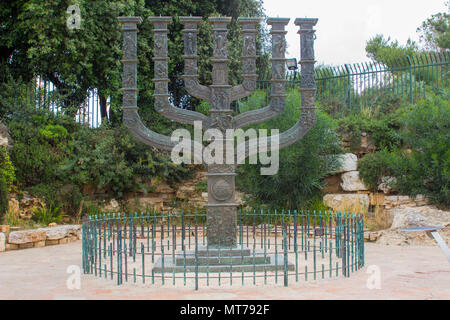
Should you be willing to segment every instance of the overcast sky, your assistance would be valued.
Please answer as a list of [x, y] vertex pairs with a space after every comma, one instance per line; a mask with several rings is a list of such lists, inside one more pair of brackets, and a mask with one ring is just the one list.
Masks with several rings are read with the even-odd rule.
[[335, 65], [367, 61], [365, 46], [366, 41], [377, 34], [382, 34], [405, 44], [408, 38], [418, 41], [419, 37], [416, 30], [425, 20], [433, 14], [446, 11], [445, 0], [319, 0], [263, 0], [263, 6], [268, 17], [281, 17], [292, 18], [287, 28], [289, 32], [286, 37], [288, 44], [288, 57], [295, 57], [299, 60], [300, 48], [298, 30], [294, 23], [296, 17], [320, 18], [316, 28], [317, 39], [315, 44], [316, 52], [316, 60], [320, 63]]

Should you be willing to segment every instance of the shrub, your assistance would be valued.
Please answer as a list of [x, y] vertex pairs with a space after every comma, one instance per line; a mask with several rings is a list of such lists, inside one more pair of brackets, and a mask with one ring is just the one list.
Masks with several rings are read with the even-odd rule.
[[60, 213], [60, 208], [56, 207], [48, 206], [50, 207], [41, 206], [43, 207], [37, 208], [35, 209], [33, 213], [33, 219], [37, 222], [45, 226], [46, 226], [51, 223], [60, 223], [63, 217], [67, 216], [65, 215]]
[[11, 189], [15, 180], [15, 169], [11, 161], [10, 160], [8, 153], [5, 148], [1, 147], [0, 148], [0, 179], [3, 180], [6, 186], [7, 191], [11, 191]]
[[364, 183], [369, 189], [373, 191], [377, 191], [378, 185], [382, 182], [382, 178], [393, 174], [391, 165], [391, 155], [385, 148], [384, 150], [371, 154], [367, 155], [358, 161], [359, 176]]
[[[317, 110], [317, 123], [303, 139], [291, 146], [280, 151], [280, 163], [279, 172], [273, 176], [260, 176], [261, 165], [252, 165], [246, 164], [239, 167], [240, 175], [237, 180], [238, 188], [251, 195], [248, 201], [249, 205], [259, 209], [263, 205], [274, 208], [286, 207], [295, 209], [308, 207], [314, 197], [320, 193], [321, 188], [325, 185], [324, 177], [338, 167], [338, 160], [336, 156], [340, 151], [339, 147], [340, 141], [336, 131], [336, 124], [326, 113]], [[292, 89], [288, 94], [285, 111], [274, 119], [256, 126], [254, 128], [278, 129], [282, 132], [290, 128], [298, 121], [300, 114], [300, 94]], [[261, 107], [260, 105], [248, 103], [241, 106], [241, 112]]]
[[438, 96], [433, 95], [407, 108], [397, 110], [398, 121], [402, 124], [399, 134], [404, 143], [403, 149], [397, 148], [390, 150], [384, 150], [365, 157], [360, 161], [360, 175], [365, 184], [374, 189], [384, 175], [393, 175], [397, 179], [393, 186], [394, 190], [413, 197], [419, 194], [425, 194], [432, 202], [446, 206], [450, 206], [450, 101], [448, 91]]
[[[8, 190], [6, 182], [4, 178], [0, 177], [0, 218], [2, 218], [9, 210]], [[0, 223], [1, 221], [3, 219], [0, 219]]]

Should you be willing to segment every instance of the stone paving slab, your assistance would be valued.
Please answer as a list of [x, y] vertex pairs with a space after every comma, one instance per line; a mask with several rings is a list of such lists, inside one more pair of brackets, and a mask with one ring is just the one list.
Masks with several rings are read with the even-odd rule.
[[[173, 287], [171, 281], [167, 281], [166, 285], [136, 284], [129, 283], [119, 286], [109, 279], [101, 279], [91, 275], [81, 275], [81, 287], [78, 291], [68, 289], [66, 282], [71, 283], [76, 273], [67, 273], [69, 266], [81, 266], [81, 240], [67, 245], [37, 248], [31, 250], [0, 252], [0, 299], [189, 299], [237, 299], [241, 300], [252, 299], [342, 299], [349, 300], [372, 299], [450, 299], [450, 266], [439, 247], [408, 247], [384, 246], [370, 243], [366, 245], [366, 267], [348, 278], [342, 278], [304, 282], [302, 278], [298, 283], [292, 282], [288, 288], [283, 287], [283, 280], [279, 279], [278, 285], [271, 284], [265, 285], [259, 281], [254, 286], [251, 282], [243, 288], [238, 281], [233, 287], [226, 286], [202, 289], [195, 291], [191, 288], [185, 288], [181, 283]], [[367, 282], [373, 271], [373, 265], [378, 266], [381, 278], [381, 289], [367, 289]]]

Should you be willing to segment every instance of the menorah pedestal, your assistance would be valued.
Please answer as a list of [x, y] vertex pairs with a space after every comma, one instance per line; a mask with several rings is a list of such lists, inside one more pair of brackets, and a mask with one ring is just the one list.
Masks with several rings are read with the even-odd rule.
[[[194, 250], [190, 250], [178, 252], [174, 255], [168, 255], [158, 260], [155, 264], [153, 269], [154, 273], [186, 273], [196, 272], [196, 268], [199, 273], [238, 272], [245, 272], [284, 271], [284, 254], [264, 254], [264, 250], [251, 250], [244, 246], [237, 245], [236, 247], [227, 249], [221, 248], [211, 248], [207, 249], [206, 246], [199, 246], [196, 255]], [[295, 271], [295, 264], [288, 262], [287, 267], [289, 271]]]

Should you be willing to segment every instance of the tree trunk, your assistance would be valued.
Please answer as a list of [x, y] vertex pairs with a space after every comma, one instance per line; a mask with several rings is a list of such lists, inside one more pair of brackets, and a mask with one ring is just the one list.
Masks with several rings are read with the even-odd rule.
[[103, 124], [103, 121], [108, 122], [108, 118], [107, 107], [107, 98], [103, 95], [101, 91], [98, 91], [99, 100], [100, 108], [100, 113], [102, 121]]

